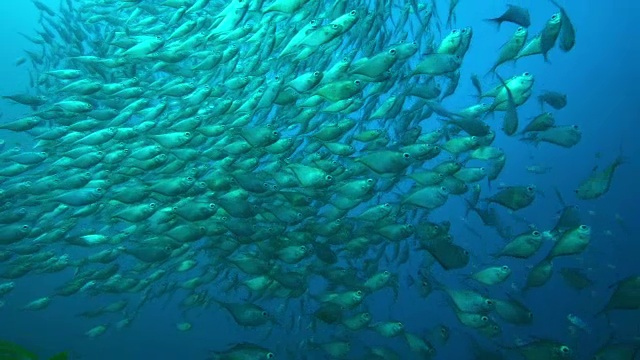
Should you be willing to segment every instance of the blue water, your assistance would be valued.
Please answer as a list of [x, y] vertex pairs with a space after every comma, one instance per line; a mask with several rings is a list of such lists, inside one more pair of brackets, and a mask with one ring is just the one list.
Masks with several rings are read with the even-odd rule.
[[[640, 42], [635, 38], [640, 3], [630, 0], [614, 1], [563, 1], [577, 31], [577, 46], [568, 54], [554, 48], [550, 54], [550, 64], [535, 56], [519, 60], [516, 66], [505, 65], [498, 71], [505, 76], [528, 71], [536, 75], [534, 95], [545, 89], [568, 94], [568, 107], [556, 113], [556, 124], [578, 124], [583, 132], [582, 142], [569, 150], [542, 143], [536, 149], [499, 133], [494, 146], [502, 147], [507, 155], [507, 165], [497, 182], [507, 184], [534, 184], [543, 192], [532, 206], [517, 213], [542, 230], [553, 227], [556, 213], [561, 207], [552, 190], [557, 186], [567, 202], [581, 207], [585, 223], [592, 227], [592, 242], [584, 255], [555, 259], [556, 269], [565, 266], [583, 267], [595, 283], [593, 288], [578, 292], [567, 287], [557, 272], [545, 287], [530, 290], [523, 298], [536, 317], [532, 326], [518, 327], [503, 323], [503, 336], [489, 341], [459, 324], [442, 294], [436, 292], [426, 300], [419, 297], [415, 288], [408, 288], [405, 279], [407, 274], [414, 274], [425, 256], [423, 252], [415, 252], [408, 263], [395, 270], [401, 277], [399, 299], [394, 303], [391, 290], [385, 289], [367, 298], [366, 304], [375, 321], [400, 320], [411, 333], [420, 334], [442, 322], [453, 330], [448, 345], [438, 349], [438, 359], [470, 359], [469, 335], [485, 344], [513, 345], [517, 339], [552, 338], [572, 346], [580, 359], [585, 359], [611, 336], [623, 340], [640, 335], [640, 313], [636, 311], [612, 312], [609, 318], [592, 316], [607, 302], [611, 284], [627, 276], [639, 273], [640, 192], [637, 179], [640, 174], [637, 156], [640, 152], [639, 125]], [[82, 334], [98, 324], [118, 322], [123, 315], [114, 314], [94, 319], [77, 318], [76, 313], [110, 303], [123, 297], [110, 295], [77, 295], [67, 298], [57, 298], [43, 311], [25, 312], [18, 309], [34, 299], [51, 294], [54, 288], [72, 277], [72, 269], [57, 274], [29, 275], [16, 281], [16, 290], [2, 300], [6, 303], [0, 310], [0, 338], [17, 342], [43, 355], [69, 350], [80, 359], [203, 359], [209, 350], [221, 350], [234, 343], [248, 341], [263, 345], [276, 353], [277, 358], [288, 358], [285, 348], [295, 348], [312, 336], [319, 340], [329, 340], [336, 329], [321, 324], [316, 332], [276, 327], [267, 339], [264, 327], [255, 330], [239, 328], [227, 313], [214, 306], [204, 310], [191, 310], [186, 317], [194, 326], [189, 332], [178, 332], [174, 324], [185, 320], [178, 305], [187, 293], [181, 290], [171, 299], [163, 298], [147, 303], [129, 328], [118, 330], [110, 328], [105, 335], [92, 339]], [[504, 9], [505, 1], [483, 1], [461, 0], [457, 12], [457, 26], [473, 26], [474, 37], [463, 67], [460, 88], [444, 104], [451, 108], [467, 106], [474, 91], [469, 80], [471, 73], [484, 74], [493, 63], [498, 47], [508, 39], [515, 27], [504, 23], [500, 32], [482, 19], [499, 15]], [[0, 58], [0, 95], [28, 91], [28, 66], [14, 67], [14, 61], [34, 46], [17, 33], [34, 34], [39, 14], [30, 1], [0, 2], [0, 32], [2, 39]], [[479, 219], [471, 214], [468, 221], [483, 236], [480, 240], [462, 227], [463, 201], [451, 198], [446, 205], [432, 213], [431, 221], [451, 220], [453, 237], [473, 254], [470, 266], [466, 270], [446, 273], [435, 265], [435, 276], [449, 286], [464, 284], [463, 273], [492, 264], [487, 254], [497, 249], [502, 242], [493, 229], [483, 227]], [[599, 200], [579, 201], [572, 192], [595, 166], [606, 167], [618, 154], [621, 146], [629, 161], [617, 170], [611, 190]], [[401, 338], [388, 340], [366, 331], [349, 337], [353, 344], [352, 358], [361, 358], [363, 346], [389, 344], [408, 360], [414, 357]], [[507, 283], [490, 291], [492, 295], [503, 296], [512, 282], [521, 287], [526, 279], [526, 265], [534, 265], [549, 250], [548, 245], [530, 260], [502, 259], [515, 271]], [[285, 322], [299, 315], [308, 320], [315, 307], [300, 312], [299, 300], [272, 300], [259, 303]], [[510, 1], [530, 9], [532, 22], [530, 34], [537, 33], [556, 8], [546, 1]], [[569, 332], [566, 317], [569, 313], [578, 314], [593, 330], [591, 334]], [[28, 108], [1, 101], [2, 121], [26, 115]], [[539, 112], [539, 104], [533, 98], [519, 109], [521, 123]], [[28, 137], [0, 131], [0, 136], [10, 147], [15, 143], [28, 143]], [[221, 294], [215, 283], [208, 288], [211, 295], [241, 302], [245, 293]], [[547, 175], [529, 174], [524, 167], [535, 163], [553, 167]], [[305, 356], [310, 359], [323, 359], [321, 353], [309, 351]], [[446, 17], [447, 2], [439, 1], [441, 16]], [[126, 295], [135, 306], [140, 295]], [[57, 9], [58, 1], [42, 0], [51, 7]], [[627, 232], [616, 222], [616, 215], [623, 219]], [[509, 216], [500, 209], [503, 219]]]

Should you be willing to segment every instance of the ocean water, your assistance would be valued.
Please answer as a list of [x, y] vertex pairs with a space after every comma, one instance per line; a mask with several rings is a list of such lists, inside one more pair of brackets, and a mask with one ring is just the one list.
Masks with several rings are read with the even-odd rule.
[[[440, 323], [450, 328], [452, 334], [446, 345], [437, 346], [436, 359], [473, 359], [472, 341], [494, 349], [503, 349], [506, 359], [522, 358], [508, 347], [537, 338], [553, 339], [572, 347], [576, 359], [588, 359], [608, 340], [640, 342], [640, 311], [612, 311], [606, 316], [595, 314], [604, 307], [617, 281], [640, 272], [639, 216], [640, 212], [638, 120], [640, 109], [638, 98], [640, 43], [633, 37], [640, 5], [632, 0], [575, 2], [562, 1], [577, 31], [576, 47], [567, 53], [552, 48], [547, 62], [537, 55], [500, 66], [498, 72], [506, 78], [527, 71], [536, 76], [532, 98], [518, 108], [521, 125], [541, 111], [535, 97], [544, 89], [567, 93], [568, 105], [554, 112], [557, 125], [577, 124], [583, 133], [580, 143], [569, 149], [543, 143], [533, 147], [500, 131], [501, 112], [485, 120], [497, 134], [494, 145], [503, 149], [507, 157], [506, 167], [491, 187], [482, 179], [483, 197], [496, 192], [501, 185], [535, 184], [540, 191], [532, 205], [516, 213], [524, 221], [516, 222], [506, 209], [497, 207], [501, 218], [512, 226], [514, 234], [527, 230], [527, 223], [541, 230], [552, 229], [561, 206], [553, 190], [557, 188], [567, 203], [579, 205], [583, 223], [591, 227], [591, 244], [582, 254], [554, 259], [555, 272], [547, 285], [522, 292], [529, 268], [543, 258], [551, 245], [548, 241], [532, 259], [494, 259], [491, 255], [505, 243], [492, 228], [487, 227], [472, 213], [465, 219], [465, 203], [460, 196], [450, 196], [446, 204], [427, 215], [430, 222], [450, 221], [452, 238], [472, 254], [467, 267], [445, 272], [437, 263], [430, 268], [431, 275], [448, 288], [479, 289], [489, 297], [517, 296], [535, 316], [532, 325], [515, 326], [495, 318], [502, 328], [502, 335], [490, 339], [459, 323], [445, 294], [438, 290], [425, 299], [406, 279], [416, 275], [429, 254], [412, 246], [409, 259], [404, 265], [380, 260], [379, 272], [386, 270], [398, 277], [398, 299], [389, 287], [368, 295], [358, 310], [371, 312], [374, 322], [401, 321], [406, 331], [422, 337]], [[278, 359], [331, 359], [314, 344], [344, 338], [352, 343], [348, 359], [367, 359], [367, 348], [388, 345], [404, 359], [418, 359], [402, 337], [386, 338], [369, 329], [349, 332], [336, 325], [318, 324], [315, 330], [308, 328], [319, 302], [309, 295], [328, 291], [317, 275], [308, 279], [309, 292], [298, 298], [264, 297], [257, 302], [278, 321], [252, 329], [237, 325], [227, 311], [214, 304], [184, 312], [180, 304], [190, 293], [182, 289], [143, 304], [130, 326], [118, 330], [115, 324], [133, 311], [144, 292], [123, 294], [81, 293], [66, 297], [56, 297], [45, 310], [25, 311], [20, 308], [37, 298], [52, 295], [60, 285], [72, 279], [77, 268], [71, 266], [61, 272], [40, 274], [31, 273], [15, 280], [15, 290], [0, 298], [0, 338], [17, 343], [45, 357], [68, 349], [73, 359], [205, 359], [211, 351], [222, 351], [236, 343], [251, 342], [271, 350]], [[498, 50], [517, 26], [504, 22], [499, 31], [484, 19], [501, 15], [507, 2], [460, 0], [456, 10], [456, 27], [473, 27], [473, 39], [461, 69], [460, 86], [441, 104], [450, 110], [474, 104], [474, 90], [469, 79], [472, 74], [484, 75], [494, 62]], [[25, 56], [24, 50], [39, 49], [18, 33], [34, 36], [40, 14], [31, 1], [0, 2], [0, 31], [3, 48], [0, 54], [0, 95], [37, 92], [29, 86], [29, 72], [36, 73], [30, 62], [16, 67], [15, 60]], [[618, 156], [621, 148], [627, 161], [616, 170], [610, 191], [596, 200], [579, 200], [573, 190], [597, 168], [601, 170]], [[227, 270], [217, 279], [198, 288], [214, 298], [230, 302], [248, 301], [248, 292], [229, 285], [238, 272], [231, 264], [215, 264]], [[466, 276], [484, 267], [507, 264], [514, 272], [505, 283], [486, 288], [475, 285]], [[510, 1], [529, 9], [531, 16], [530, 36], [540, 31], [548, 17], [557, 10], [550, 1]], [[563, 267], [581, 267], [594, 283], [580, 292], [568, 287], [557, 271]], [[4, 151], [18, 145], [29, 152], [34, 143], [32, 135], [0, 130], [0, 138], [7, 143]], [[130, 301], [127, 310], [90, 319], [77, 314], [124, 299]], [[48, 244], [46, 249], [78, 259], [108, 247], [80, 248], [62, 244]], [[27, 115], [33, 110], [4, 99], [0, 103], [1, 123]], [[161, 268], [170, 271], [161, 282], [184, 281], [198, 274], [197, 268], [184, 274], [174, 274], [171, 261], [154, 265], [148, 273]], [[97, 216], [87, 216], [74, 231], [103, 228], [107, 223]], [[437, 0], [443, 34], [433, 33], [437, 44], [450, 30], [443, 28], [449, 1]], [[590, 327], [590, 332], [572, 329], [566, 315], [575, 313]], [[364, 271], [363, 261], [347, 261], [348, 254], [340, 253], [339, 265]], [[109, 324], [106, 334], [93, 338], [84, 335], [90, 328]], [[551, 168], [546, 174], [532, 174], [524, 168], [537, 163]], [[127, 270], [136, 265], [136, 259], [121, 255], [117, 261]], [[442, 126], [435, 116], [421, 124], [425, 130]], [[212, 0], [206, 9], [217, 14], [226, 3]], [[175, 324], [187, 321], [194, 327], [188, 331], [178, 331]], [[58, 0], [41, 0], [55, 11], [59, 5]], [[496, 83], [489, 76], [482, 79], [485, 90]], [[210, 260], [204, 253], [196, 253], [200, 266]], [[395, 192], [409, 192], [409, 185], [403, 182]], [[382, 198], [393, 202], [391, 192], [380, 191]], [[364, 122], [361, 111], [348, 116]], [[422, 54], [418, 53], [409, 62], [413, 68]], [[0, 273], [12, 263], [0, 262]], [[391, 10], [396, 18], [403, 3]], [[405, 240], [408, 247], [416, 241], [413, 236]], [[0, 251], [11, 251], [10, 245], [0, 245]], [[304, 269], [306, 259], [292, 268]], [[47, 94], [47, 88], [41, 86], [38, 94]], [[15, 175], [29, 179], [29, 173]], [[83, 1], [72, 2], [77, 9]], [[437, 159], [446, 159], [444, 152]]]

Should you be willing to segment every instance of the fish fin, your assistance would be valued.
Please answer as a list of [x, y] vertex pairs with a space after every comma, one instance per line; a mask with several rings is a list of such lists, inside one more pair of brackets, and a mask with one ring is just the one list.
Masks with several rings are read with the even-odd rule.
[[554, 187], [554, 189], [556, 196], [563, 207], [565, 207], [567, 206], [565, 201], [562, 195], [557, 187]]

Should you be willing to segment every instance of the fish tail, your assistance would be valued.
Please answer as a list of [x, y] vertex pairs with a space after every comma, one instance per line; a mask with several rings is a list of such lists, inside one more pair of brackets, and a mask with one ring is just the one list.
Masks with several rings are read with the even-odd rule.
[[499, 31], [500, 31], [502, 20], [499, 18], [491, 18], [487, 19], [484, 19], [485, 22], [492, 23], [496, 25], [496, 30]]
[[613, 167], [616, 167], [625, 163], [628, 162], [628, 158], [624, 155], [624, 147], [622, 143], [622, 141], [619, 148], [619, 153], [613, 163]]
[[465, 213], [465, 218], [467, 218], [470, 211], [475, 209], [475, 205], [471, 203], [468, 199], [464, 199], [467, 205]]

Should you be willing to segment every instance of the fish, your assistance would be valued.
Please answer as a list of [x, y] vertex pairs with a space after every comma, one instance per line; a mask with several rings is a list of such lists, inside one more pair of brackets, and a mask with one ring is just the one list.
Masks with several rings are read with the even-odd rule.
[[613, 310], [632, 310], [640, 308], [640, 276], [636, 275], [631, 275], [609, 286], [610, 290], [612, 287], [614, 290], [610, 296], [605, 306], [601, 310], [597, 312], [595, 317]]
[[552, 91], [546, 91], [538, 96], [538, 100], [542, 108], [544, 104], [547, 104], [556, 110], [559, 110], [563, 108], [567, 105], [567, 98], [566, 94], [561, 93]]
[[568, 52], [574, 48], [576, 39], [576, 31], [565, 9], [555, 0], [550, 0], [552, 3], [554, 5], [560, 9], [562, 16], [562, 23], [560, 33], [560, 40], [559, 47], [563, 52]]
[[611, 186], [615, 172], [618, 167], [626, 162], [624, 155], [619, 155], [612, 163], [602, 170], [598, 172], [597, 167], [593, 169], [592, 173], [587, 179], [583, 180], [579, 186], [575, 191], [577, 197], [583, 200], [590, 200], [598, 198], [608, 192]]

